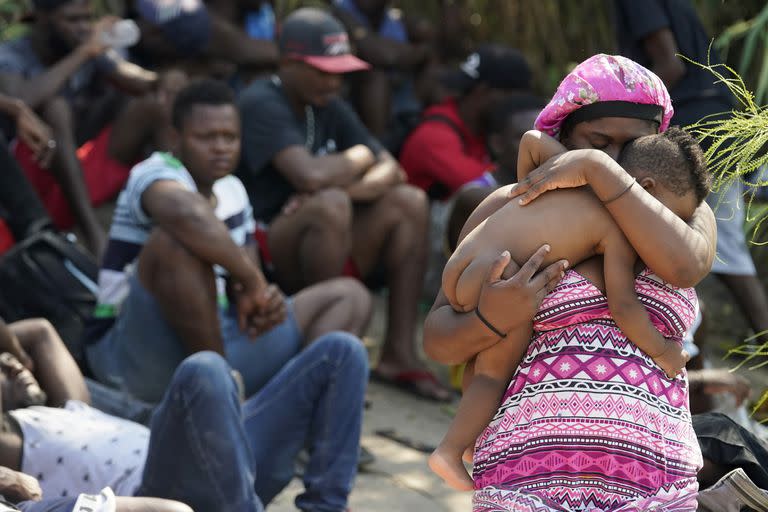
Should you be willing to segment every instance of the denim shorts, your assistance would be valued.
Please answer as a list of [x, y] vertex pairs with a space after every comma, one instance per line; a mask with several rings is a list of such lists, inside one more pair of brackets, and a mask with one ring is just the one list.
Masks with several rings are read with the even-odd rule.
[[[147, 291], [134, 274], [130, 278], [130, 291], [121, 306], [119, 314], [113, 326], [101, 339], [87, 347], [88, 363], [96, 379], [110, 386], [122, 390], [148, 403], [156, 403], [161, 400], [176, 368], [187, 355], [182, 343], [165, 319], [155, 298]], [[242, 374], [247, 394], [251, 395], [263, 386], [289, 360], [302, 349], [303, 339], [293, 313], [292, 300], [286, 299], [287, 317], [282, 323], [253, 340], [238, 329], [235, 307], [220, 309], [219, 313], [225, 356], [229, 363]]]

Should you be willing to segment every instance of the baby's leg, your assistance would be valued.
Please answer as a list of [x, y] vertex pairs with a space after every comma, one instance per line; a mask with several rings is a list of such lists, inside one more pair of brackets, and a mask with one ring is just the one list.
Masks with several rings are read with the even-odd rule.
[[461, 311], [465, 311], [463, 304], [457, 300], [457, 286], [462, 274], [471, 263], [473, 259], [471, 255], [464, 251], [461, 244], [451, 256], [445, 266], [442, 275], [442, 280], [441, 284], [444, 295], [454, 310]]
[[462, 260], [458, 259], [452, 264], [453, 258], [446, 265], [443, 274], [443, 291], [454, 309], [458, 311], [466, 312], [474, 310], [477, 306], [484, 279], [493, 259], [476, 256], [475, 258]]
[[448, 431], [438, 447], [429, 458], [429, 467], [438, 475], [444, 479], [449, 486], [457, 490], [465, 491], [473, 489], [473, 482], [463, 464], [462, 460], [466, 449], [473, 444], [482, 431], [491, 420], [498, 407], [501, 396], [506, 388], [506, 383], [489, 379], [485, 376], [475, 376], [471, 382], [460, 402], [456, 415], [451, 424]]
[[[493, 417], [497, 410], [504, 392], [527, 347], [519, 332], [517, 337], [508, 337], [478, 355], [475, 363], [474, 374], [461, 400], [455, 417], [441, 443], [429, 458], [430, 468], [456, 490], [472, 490], [473, 483], [462, 462], [462, 456], [467, 447], [474, 444], [477, 438]], [[522, 333], [526, 339], [530, 339], [530, 332]]]

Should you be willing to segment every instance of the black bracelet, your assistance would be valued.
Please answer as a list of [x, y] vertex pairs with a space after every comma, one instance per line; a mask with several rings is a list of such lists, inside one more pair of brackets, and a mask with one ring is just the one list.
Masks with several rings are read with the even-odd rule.
[[474, 311], [476, 316], [482, 321], [485, 326], [495, 334], [501, 338], [505, 338], [506, 334], [503, 333], [499, 330], [486, 319], [481, 313], [478, 306]]
[[613, 197], [607, 200], [603, 201], [602, 202], [604, 206], [617, 200], [626, 194], [633, 186], [637, 181], [635, 177], [633, 179], [629, 186], [628, 186], [619, 193]]

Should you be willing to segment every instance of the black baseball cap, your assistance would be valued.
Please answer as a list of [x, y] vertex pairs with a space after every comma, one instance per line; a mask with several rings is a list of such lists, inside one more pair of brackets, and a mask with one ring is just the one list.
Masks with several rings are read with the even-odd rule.
[[484, 83], [494, 88], [509, 90], [524, 90], [530, 88], [531, 76], [531, 71], [527, 61], [520, 51], [512, 48], [495, 44], [487, 44], [480, 47], [474, 52], [460, 65], [459, 69], [445, 73], [441, 78], [444, 85], [458, 91], [466, 91], [478, 83]]
[[302, 61], [324, 72], [337, 74], [370, 69], [371, 65], [353, 55], [349, 40], [348, 35], [342, 24], [327, 12], [316, 8], [302, 8], [293, 12], [284, 20], [278, 42], [281, 54], [286, 57]]

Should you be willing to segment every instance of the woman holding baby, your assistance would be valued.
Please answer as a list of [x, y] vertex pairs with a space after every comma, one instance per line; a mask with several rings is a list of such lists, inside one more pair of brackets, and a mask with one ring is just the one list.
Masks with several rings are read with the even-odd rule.
[[[523, 510], [641, 510], [659, 506], [666, 510], [695, 510], [696, 476], [702, 458], [691, 424], [686, 376], [669, 379], [650, 357], [625, 338], [612, 319], [607, 306], [601, 259], [593, 258], [566, 266], [559, 261], [536, 273], [547, 252], [543, 247], [520, 268], [504, 254], [490, 268], [475, 312], [456, 313], [441, 291], [425, 323], [425, 349], [432, 358], [447, 364], [463, 363], [499, 343], [529, 344], [528, 348], [504, 395], [497, 414], [474, 445], [474, 511]], [[462, 238], [510, 200], [526, 203], [549, 190], [589, 185], [645, 264], [634, 284], [655, 325], [665, 337], [676, 341], [686, 332], [696, 314], [695, 294], [689, 289], [709, 272], [715, 251], [715, 219], [706, 203], [698, 207], [688, 225], [639, 186], [619, 165], [607, 160], [603, 165], [584, 166], [574, 151], [546, 162], [514, 188], [499, 189], [477, 208], [464, 227]], [[659, 77], [629, 59], [598, 54], [576, 67], [563, 81], [552, 100], [537, 119], [536, 128], [558, 138], [567, 149], [600, 149], [615, 161], [628, 141], [667, 129], [672, 112], [669, 96]]]

